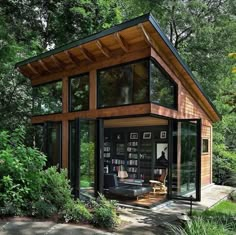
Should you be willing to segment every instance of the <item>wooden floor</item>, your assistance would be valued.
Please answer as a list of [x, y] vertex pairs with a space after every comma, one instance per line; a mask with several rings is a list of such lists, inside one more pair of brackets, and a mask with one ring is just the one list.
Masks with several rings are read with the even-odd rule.
[[135, 199], [125, 198], [124, 197], [122, 198], [119, 196], [109, 195], [111, 194], [105, 196], [110, 199], [117, 200], [119, 203], [124, 204], [135, 206], [138, 206], [147, 208], [151, 208], [164, 202], [165, 200], [166, 202], [166, 195], [161, 195], [155, 194], [157, 195], [151, 194], [148, 196], [142, 197], [144, 198], [139, 198], [139, 200]]

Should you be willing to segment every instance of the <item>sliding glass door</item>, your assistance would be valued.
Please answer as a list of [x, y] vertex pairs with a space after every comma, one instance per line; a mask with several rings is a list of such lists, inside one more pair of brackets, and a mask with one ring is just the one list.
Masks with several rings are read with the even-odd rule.
[[171, 121], [172, 133], [170, 141], [171, 146], [170, 151], [171, 160], [170, 163], [170, 188], [169, 192], [171, 198], [184, 199], [200, 200], [200, 186], [201, 164], [201, 120], [195, 119], [187, 120], [179, 120]]
[[95, 193], [98, 189], [99, 177], [98, 170], [99, 166], [100, 152], [98, 136], [99, 134], [99, 121], [90, 119], [78, 119], [71, 122], [70, 125], [70, 177], [72, 186], [74, 190], [75, 195], [82, 197], [88, 195], [95, 195]]

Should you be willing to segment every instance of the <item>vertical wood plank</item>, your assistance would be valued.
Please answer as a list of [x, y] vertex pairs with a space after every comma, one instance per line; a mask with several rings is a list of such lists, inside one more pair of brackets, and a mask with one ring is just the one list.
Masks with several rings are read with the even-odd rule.
[[89, 76], [89, 87], [90, 85], [89, 92], [89, 106], [90, 110], [95, 110], [97, 107], [97, 82], [96, 75], [97, 71], [95, 70], [91, 70]]
[[62, 111], [63, 113], [67, 113], [69, 110], [69, 101], [68, 103], [69, 99], [69, 91], [68, 86], [69, 88], [68, 79], [69, 81], [68, 77], [64, 77], [62, 80]]
[[69, 148], [68, 150], [69, 142], [69, 124], [68, 120], [66, 120], [62, 122], [62, 168], [68, 168], [68, 158], [69, 156], [68, 157]]

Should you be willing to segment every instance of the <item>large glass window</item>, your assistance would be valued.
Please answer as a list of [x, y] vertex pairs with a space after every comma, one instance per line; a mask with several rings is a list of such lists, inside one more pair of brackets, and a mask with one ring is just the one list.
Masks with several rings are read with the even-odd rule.
[[74, 77], [73, 76], [70, 80], [70, 111], [88, 110], [89, 108], [89, 75], [87, 74], [83, 74], [85, 75], [81, 75]]
[[57, 113], [62, 112], [62, 81], [58, 81], [56, 82], [50, 83], [34, 87], [33, 88], [33, 114], [36, 115], [41, 115], [53, 113]]
[[98, 107], [108, 107], [125, 105], [130, 104], [134, 104], [145, 103], [149, 101], [149, 89], [148, 84], [149, 86], [148, 78], [149, 64], [148, 60], [134, 63], [115, 67], [107, 69], [98, 71]]
[[151, 68], [150, 89], [150, 100], [153, 102], [169, 108], [176, 108], [177, 104], [177, 86], [162, 69], [153, 62], [151, 60]]

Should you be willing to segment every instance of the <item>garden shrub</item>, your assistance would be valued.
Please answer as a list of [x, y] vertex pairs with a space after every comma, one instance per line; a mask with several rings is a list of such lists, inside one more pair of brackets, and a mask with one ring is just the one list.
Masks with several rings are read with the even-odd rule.
[[214, 145], [213, 160], [213, 179], [214, 183], [223, 185], [236, 186], [236, 153], [232, 151], [227, 150], [224, 145], [216, 144]]
[[103, 195], [99, 194], [98, 202], [94, 202], [94, 216], [93, 221], [95, 225], [104, 228], [113, 228], [119, 224], [119, 218], [116, 212], [116, 202], [114, 201], [107, 200]]
[[55, 214], [56, 212], [57, 214], [57, 208], [51, 202], [47, 202], [44, 197], [41, 197], [38, 201], [34, 202], [32, 206], [32, 215], [36, 217], [43, 218], [49, 218]]
[[17, 215], [31, 213], [29, 209], [29, 205], [34, 201], [38, 200], [41, 194], [41, 189], [42, 183], [41, 172], [45, 164], [46, 160], [46, 156], [40, 152], [36, 149], [29, 147], [24, 146], [24, 130], [20, 128], [11, 133], [4, 131], [0, 132], [0, 209], [1, 207], [0, 213], [6, 215]]
[[79, 199], [75, 201], [71, 199], [71, 200], [67, 202], [64, 209], [61, 214], [64, 219], [66, 223], [71, 222], [85, 222], [87, 223], [92, 221], [92, 216], [91, 214], [86, 207], [84, 203], [82, 203]]
[[59, 173], [57, 170], [57, 166], [53, 166], [41, 172], [42, 177], [43, 181], [42, 191], [42, 195], [45, 201], [53, 205], [57, 208], [58, 211], [63, 210], [67, 202], [71, 200], [72, 197], [70, 184], [68, 179], [67, 176], [67, 170], [63, 169], [61, 169]]

